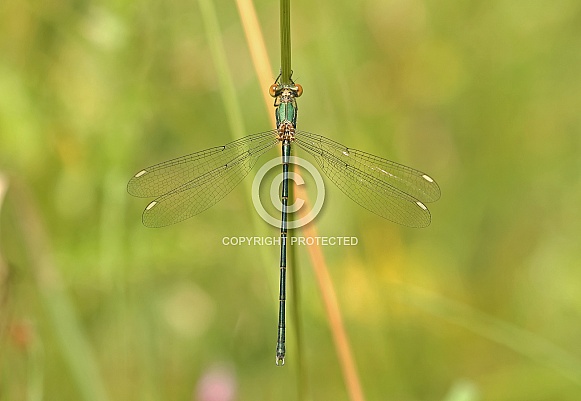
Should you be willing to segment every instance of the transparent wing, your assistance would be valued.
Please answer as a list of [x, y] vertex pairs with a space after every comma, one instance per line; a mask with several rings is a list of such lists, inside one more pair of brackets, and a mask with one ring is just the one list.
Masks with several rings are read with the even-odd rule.
[[296, 134], [296, 142], [299, 147], [311, 154], [328, 177], [348, 196], [357, 203], [368, 210], [384, 218], [402, 225], [412, 227], [427, 227], [431, 221], [430, 212], [420, 199], [426, 202], [435, 200], [439, 197], [440, 191], [435, 181], [423, 173], [405, 166], [353, 149], [348, 148], [324, 137], [300, 131]]
[[270, 143], [276, 136], [276, 131], [272, 130], [247, 136], [222, 146], [211, 148], [160, 163], [146, 168], [140, 171], [132, 177], [128, 184], [127, 189], [130, 194], [137, 197], [153, 197], [160, 196], [203, 175], [229, 163], [242, 153], [262, 148], [265, 143]]
[[249, 172], [260, 156], [279, 142], [275, 136], [261, 140], [259, 145], [255, 146], [238, 155], [227, 163], [219, 166], [155, 199], [144, 210], [142, 218], [143, 224], [148, 227], [160, 227], [169, 225], [179, 222], [202, 212], [212, 206], [227, 195]]
[[441, 194], [438, 184], [427, 174], [409, 167], [356, 149], [348, 148], [343, 145], [322, 136], [302, 131], [298, 131], [295, 136], [299, 145], [315, 149], [324, 157], [333, 157], [339, 162], [352, 166], [358, 170], [370, 175], [378, 180], [423, 202], [427, 203], [437, 201]]

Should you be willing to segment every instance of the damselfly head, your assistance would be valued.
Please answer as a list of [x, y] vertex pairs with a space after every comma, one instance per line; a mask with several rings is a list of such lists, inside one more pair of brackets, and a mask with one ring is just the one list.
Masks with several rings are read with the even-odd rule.
[[292, 95], [292, 97], [299, 97], [303, 94], [303, 89], [300, 84], [284, 85], [279, 84], [275, 83], [269, 87], [269, 92], [270, 96], [275, 97], [280, 96], [286, 92], [288, 95]]

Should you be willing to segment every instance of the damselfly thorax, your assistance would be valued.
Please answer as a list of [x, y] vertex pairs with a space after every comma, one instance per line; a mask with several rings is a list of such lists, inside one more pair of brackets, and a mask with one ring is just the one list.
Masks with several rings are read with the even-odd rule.
[[290, 85], [282, 85], [276, 83], [270, 86], [269, 91], [270, 95], [275, 98], [274, 104], [275, 108], [275, 114], [278, 137], [279, 141], [283, 142], [287, 140], [292, 143], [295, 139], [295, 133], [298, 108], [297, 106], [296, 99], [302, 95], [303, 90], [301, 85], [293, 83]]

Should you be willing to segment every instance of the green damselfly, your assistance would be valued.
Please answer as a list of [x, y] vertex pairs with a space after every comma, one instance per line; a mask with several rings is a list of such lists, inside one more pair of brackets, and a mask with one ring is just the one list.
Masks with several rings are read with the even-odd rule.
[[285, 317], [288, 219], [289, 169], [291, 146], [295, 144], [314, 158], [330, 180], [336, 184], [342, 192], [364, 208], [388, 220], [409, 227], [427, 227], [431, 221], [431, 215], [425, 203], [434, 202], [440, 197], [440, 188], [433, 178], [420, 171], [362, 151], [346, 147], [325, 137], [296, 129], [297, 114], [298, 110], [296, 100], [304, 92], [300, 84], [281, 85], [277, 80], [268, 90], [274, 100], [277, 129], [250, 135], [222, 146], [207, 149], [145, 168], [133, 176], [128, 184], [128, 192], [135, 197], [156, 197], [144, 210], [142, 220], [146, 227], [162, 227], [182, 221], [206, 210], [223, 198], [248, 174], [260, 156], [277, 144], [282, 143], [282, 164], [283, 174], [281, 195], [282, 211], [280, 226], [281, 247], [280, 255], [279, 305], [276, 353], [276, 365], [284, 364], [285, 352]]

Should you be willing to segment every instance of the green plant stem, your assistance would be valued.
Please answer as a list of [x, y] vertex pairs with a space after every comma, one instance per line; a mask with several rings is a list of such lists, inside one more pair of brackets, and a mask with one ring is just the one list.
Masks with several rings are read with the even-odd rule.
[[291, 67], [291, 45], [290, 22], [290, 0], [281, 0], [280, 5], [280, 15], [281, 37], [281, 73], [280, 82], [284, 85], [291, 85], [291, 76], [292, 72]]
[[[290, 279], [292, 302], [289, 303], [291, 310], [293, 325], [292, 325], [296, 343], [296, 365], [297, 379], [298, 399], [307, 401], [311, 400], [308, 382], [307, 366], [304, 353], [303, 343], [303, 335], [301, 315], [300, 278], [299, 262], [297, 256], [296, 246], [292, 245], [291, 239], [287, 257], [288, 262]], [[291, 206], [296, 202], [295, 197], [294, 185], [289, 185], [289, 198]], [[296, 230], [289, 229], [288, 234], [290, 239], [295, 235]], [[297, 166], [292, 165], [290, 170], [296, 173]]]

